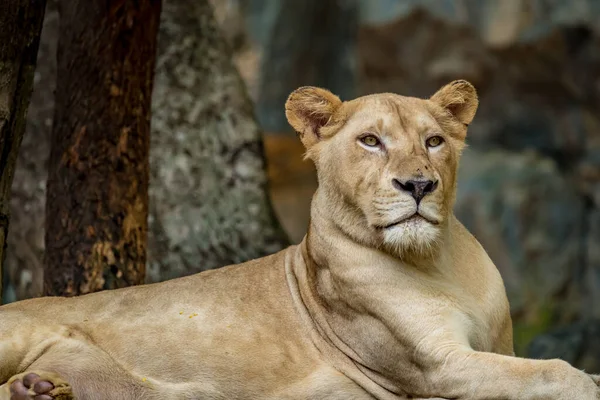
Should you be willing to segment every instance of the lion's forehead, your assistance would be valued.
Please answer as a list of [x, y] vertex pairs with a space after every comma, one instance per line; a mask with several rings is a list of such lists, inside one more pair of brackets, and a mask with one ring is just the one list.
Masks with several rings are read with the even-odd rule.
[[393, 135], [418, 134], [431, 129], [439, 129], [439, 125], [426, 106], [426, 102], [420, 99], [400, 96], [391, 94], [375, 95], [367, 96], [357, 99], [352, 106], [352, 112], [348, 120], [348, 126], [356, 129], [363, 130], [371, 129], [379, 133]]

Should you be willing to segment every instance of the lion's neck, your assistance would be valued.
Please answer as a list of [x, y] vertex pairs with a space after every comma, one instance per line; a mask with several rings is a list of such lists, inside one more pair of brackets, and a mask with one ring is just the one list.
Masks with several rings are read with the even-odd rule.
[[[306, 237], [296, 249], [294, 259], [288, 272], [289, 277], [293, 280], [292, 291], [297, 290], [295, 301], [310, 317], [309, 321], [314, 329], [314, 339], [322, 352], [329, 355], [347, 375], [354, 374], [354, 379], [364, 387], [371, 385], [383, 391], [378, 398], [394, 398], [403, 394], [399, 385], [374, 372], [378, 370], [377, 357], [368, 360], [362, 355], [370, 353], [370, 343], [365, 343], [365, 338], [372, 338], [381, 334], [380, 327], [367, 322], [369, 315], [377, 315], [381, 319], [385, 319], [386, 315], [378, 315], [380, 306], [395, 296], [394, 290], [402, 285], [395, 285], [393, 281], [401, 281], [406, 274], [445, 274], [440, 269], [444, 262], [438, 262], [438, 258], [448, 256], [441, 252], [429, 259], [419, 259], [412, 263], [381, 251], [361, 245], [340, 230], [333, 221], [329, 221], [326, 215], [313, 213], [311, 223]], [[383, 298], [368, 288], [387, 288]]]

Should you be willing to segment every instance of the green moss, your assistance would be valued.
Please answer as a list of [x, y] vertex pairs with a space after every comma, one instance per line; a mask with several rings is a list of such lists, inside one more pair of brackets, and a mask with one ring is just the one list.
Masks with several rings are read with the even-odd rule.
[[551, 326], [554, 319], [554, 308], [548, 304], [542, 304], [538, 306], [537, 310], [532, 310], [526, 317], [519, 319], [513, 321], [514, 342], [515, 352], [517, 356], [525, 357], [527, 347], [534, 338], [539, 335], [548, 331]]

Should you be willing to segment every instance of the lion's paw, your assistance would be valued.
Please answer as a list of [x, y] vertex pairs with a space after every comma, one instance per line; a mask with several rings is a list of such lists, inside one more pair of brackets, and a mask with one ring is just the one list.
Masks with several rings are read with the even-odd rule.
[[74, 399], [70, 385], [56, 374], [52, 373], [35, 371], [37, 372], [28, 372], [14, 376], [8, 382], [10, 390], [10, 400], [72, 400]]

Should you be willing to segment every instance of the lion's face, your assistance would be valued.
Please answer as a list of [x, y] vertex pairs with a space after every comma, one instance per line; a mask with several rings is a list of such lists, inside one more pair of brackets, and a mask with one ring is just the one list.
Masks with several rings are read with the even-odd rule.
[[383, 248], [399, 256], [409, 251], [423, 253], [433, 249], [451, 212], [455, 194], [458, 162], [466, 134], [466, 126], [473, 117], [478, 103], [474, 88], [465, 81], [457, 81], [444, 87], [429, 100], [405, 97], [393, 94], [380, 94], [367, 96], [343, 103], [328, 91], [316, 88], [300, 88], [291, 95], [286, 106], [288, 120], [300, 134], [307, 149], [307, 154], [315, 163], [318, 173], [320, 190], [325, 198], [327, 210], [320, 210], [331, 215], [339, 227], [356, 240], [371, 246]]
[[363, 218], [356, 218], [363, 232], [378, 242], [390, 247], [429, 247], [438, 237], [440, 225], [446, 221], [451, 206], [455, 184], [455, 174], [460, 143], [444, 130], [428, 110], [425, 101], [393, 95], [377, 95], [355, 100], [346, 106], [353, 109], [343, 127], [328, 140], [323, 141], [316, 156], [319, 174], [320, 185], [340, 194], [340, 206], [344, 213], [358, 212]]

